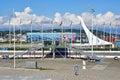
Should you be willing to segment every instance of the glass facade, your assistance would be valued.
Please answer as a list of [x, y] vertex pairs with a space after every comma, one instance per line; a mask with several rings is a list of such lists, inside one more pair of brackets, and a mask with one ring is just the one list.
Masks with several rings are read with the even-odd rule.
[[26, 36], [27, 41], [29, 42], [34, 41], [34, 42], [37, 41], [42, 41], [40, 40], [49, 41], [53, 41], [51, 40], [57, 41], [61, 41], [61, 40], [70, 42], [71, 40], [74, 41], [76, 40], [76, 33], [27, 33]]

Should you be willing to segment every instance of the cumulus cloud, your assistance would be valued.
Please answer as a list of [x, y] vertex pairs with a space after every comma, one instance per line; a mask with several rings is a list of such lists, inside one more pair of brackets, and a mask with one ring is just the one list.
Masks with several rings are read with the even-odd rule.
[[62, 21], [62, 17], [60, 13], [56, 12], [58, 13], [55, 13], [54, 23], [55, 22], [60, 23]]
[[111, 22], [112, 26], [114, 26], [116, 22], [116, 20], [115, 20], [117, 17], [118, 16], [113, 14], [115, 13], [109, 12], [108, 12], [104, 14], [97, 14], [94, 19], [94, 24], [96, 25], [100, 25], [104, 23], [105, 23], [108, 27]]
[[33, 10], [29, 7], [26, 7], [24, 10], [24, 11], [26, 14], [32, 11]]
[[[72, 20], [72, 25], [75, 25], [80, 23], [77, 17], [77, 15], [68, 13], [65, 13], [63, 17], [65, 21], [66, 20], [68, 22], [68, 26]], [[66, 23], [66, 25], [67, 25], [67, 24]]]
[[90, 13], [86, 12], [85, 12], [81, 14], [82, 17], [87, 26], [90, 27], [92, 22], [92, 15]]
[[18, 26], [26, 25], [30, 25], [31, 20], [33, 25], [37, 23], [44, 22], [51, 21], [51, 19], [47, 17], [43, 16], [38, 16], [35, 14], [33, 14], [29, 13], [33, 10], [29, 7], [26, 7], [23, 12], [14, 12], [14, 16], [15, 15], [12, 19], [11, 17], [10, 24], [9, 23], [9, 22], [8, 20], [5, 24], [4, 22], [4, 25], [13, 25]]
[[[108, 12], [104, 14], [99, 13], [101, 14], [93, 15], [93, 25], [96, 26], [100, 26], [104, 24], [105, 22], [106, 26], [105, 24], [106, 27], [110, 26], [110, 22], [112, 26], [112, 27], [116, 26], [116, 22], [118, 26], [119, 24], [120, 26], [120, 15], [115, 15], [115, 14], [111, 12]], [[68, 12], [63, 15], [63, 16], [59, 13], [57, 11], [56, 15], [55, 13], [54, 22], [56, 22], [59, 24], [62, 20], [63, 24], [61, 25], [65, 26], [69, 26], [72, 20], [72, 25], [75, 26], [80, 24], [80, 22], [78, 18], [76, 17], [79, 15], [68, 13]], [[87, 12], [82, 13], [80, 16], [82, 16], [83, 20], [84, 20], [86, 25], [89, 27], [91, 27], [92, 23], [92, 14]]]
[[[96, 26], [100, 26], [104, 24], [104, 22], [106, 27], [110, 26], [111, 23], [111, 27], [113, 27], [117, 25], [115, 24], [120, 25], [120, 15], [116, 15], [113, 13], [109, 11], [104, 14], [100, 14], [102, 13], [95, 15], [93, 15], [93, 25]], [[82, 13], [81, 15], [85, 22], [88, 27], [91, 26], [92, 20], [92, 14], [88, 13]]]
[[0, 23], [3, 22], [3, 18], [4, 17], [0, 16]]
[[66, 12], [68, 13], [65, 13], [62, 17], [61, 14], [57, 12], [55, 15], [54, 22], [57, 22], [59, 25], [62, 20], [62, 26], [70, 26], [70, 25], [72, 21], [72, 25], [75, 25], [80, 23], [77, 17], [77, 15]]
[[[61, 13], [57, 12], [55, 14], [53, 19], [50, 18], [45, 16], [39, 16], [35, 14], [33, 14], [32, 9], [30, 7], [26, 7], [22, 12], [16, 12], [16, 11], [14, 12], [15, 16], [14, 17], [9, 20], [11, 21], [6, 20], [8, 21], [5, 21], [3, 25], [9, 26], [11, 25], [22, 26], [26, 25], [30, 25], [31, 20], [32, 21], [32, 25], [35, 26], [40, 26], [41, 23], [45, 25], [43, 26], [50, 26], [52, 19], [53, 21], [53, 25], [58, 27], [58, 26], [61, 22], [62, 20], [62, 26], [70, 26], [70, 25], [72, 21], [72, 26], [74, 27], [80, 25], [80, 21], [77, 16], [79, 15], [67, 12], [62, 15]], [[104, 14], [100, 14], [102, 13], [94, 15], [93, 18], [94, 27], [96, 26], [100, 26], [104, 23], [105, 23], [107, 28], [111, 22], [112, 26], [115, 26], [117, 22], [117, 25], [120, 25], [120, 15], [116, 15], [112, 12], [109, 11]], [[86, 27], [90, 27], [92, 22], [92, 16], [91, 14], [87, 12], [83, 12], [80, 16], [82, 16], [83, 20], [84, 20], [86, 25], [88, 26]], [[3, 22], [3, 17], [0, 17], [0, 22]]]

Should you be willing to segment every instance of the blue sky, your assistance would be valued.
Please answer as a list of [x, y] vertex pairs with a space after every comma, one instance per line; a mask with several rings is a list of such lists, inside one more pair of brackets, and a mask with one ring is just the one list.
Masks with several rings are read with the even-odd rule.
[[61, 12], [59, 13], [64, 14], [66, 12], [68, 12], [76, 14], [80, 14], [80, 13], [89, 11], [89, 9], [94, 8], [96, 12], [95, 11], [96, 15], [98, 13], [106, 13], [107, 11], [111, 11], [115, 13], [116, 14], [120, 14], [120, 10], [118, 9], [119, 7], [120, 0], [1, 0], [0, 3], [0, 15], [10, 15], [8, 14], [13, 12], [12, 11], [13, 7], [16, 11], [22, 11], [24, 8], [30, 6], [34, 13], [35, 13], [39, 15], [45, 15], [51, 17], [57, 12]]
[[[94, 18], [95, 16], [95, 25], [98, 24], [99, 24], [98, 26], [103, 23], [106, 22], [107, 26], [111, 21], [114, 27], [116, 24], [116, 22], [119, 26], [120, 22], [120, 9], [119, 11], [120, 4], [119, 6], [120, 0], [1, 0], [0, 3], [0, 25], [6, 27], [8, 25], [3, 25], [8, 23], [8, 19], [12, 21], [14, 19], [9, 16], [11, 16], [13, 12], [13, 7], [17, 13], [14, 13], [18, 16], [17, 17], [22, 19], [24, 21], [24, 20], [29, 22], [32, 17], [34, 17], [34, 19], [31, 19], [37, 22], [38, 21], [49, 21], [53, 20], [57, 22], [58, 23], [61, 21], [59, 20], [64, 20], [65, 24], [69, 23], [69, 22], [72, 18], [74, 23], [75, 22], [78, 20], [74, 18], [78, 15], [81, 15], [85, 21], [88, 27], [89, 25], [90, 20], [89, 14], [90, 16], [90, 9], [95, 9]], [[37, 25], [34, 21], [34, 26], [38, 26]], [[110, 19], [114, 19], [107, 22], [106, 21]], [[26, 23], [24, 22], [22, 23], [25, 24], [22, 26], [28, 25], [23, 23]], [[26, 20], [22, 18], [27, 18]], [[85, 18], [88, 17], [89, 17], [88, 19]], [[107, 16], [111, 16], [112, 17], [110, 17]], [[0, 28], [3, 29], [3, 27]], [[26, 13], [25, 11], [26, 8]], [[27, 14], [22, 14], [25, 13]], [[76, 22], [75, 25], [77, 24]], [[17, 18], [16, 20], [18, 20]], [[69, 17], [71, 18], [68, 18]]]

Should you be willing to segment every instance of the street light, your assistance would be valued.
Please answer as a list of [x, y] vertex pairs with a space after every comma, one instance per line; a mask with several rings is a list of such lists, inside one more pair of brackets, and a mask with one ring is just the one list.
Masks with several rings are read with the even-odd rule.
[[[92, 17], [92, 26], [91, 24], [92, 28], [92, 34], [93, 32], [93, 13], [96, 11], [93, 9], [91, 9]], [[93, 55], [93, 33], [92, 36], [92, 47], [91, 49], [92, 53], [92, 57]]]

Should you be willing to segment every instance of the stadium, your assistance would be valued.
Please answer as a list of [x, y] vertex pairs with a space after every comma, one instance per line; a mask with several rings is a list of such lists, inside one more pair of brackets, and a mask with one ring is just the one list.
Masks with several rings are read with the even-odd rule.
[[33, 42], [45, 40], [43, 41], [60, 41], [58, 42], [65, 41], [70, 42], [71, 41], [75, 41], [76, 39], [76, 33], [27, 33], [26, 36], [27, 43], [28, 42], [34, 41]]

